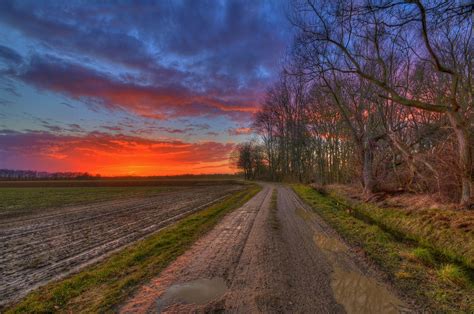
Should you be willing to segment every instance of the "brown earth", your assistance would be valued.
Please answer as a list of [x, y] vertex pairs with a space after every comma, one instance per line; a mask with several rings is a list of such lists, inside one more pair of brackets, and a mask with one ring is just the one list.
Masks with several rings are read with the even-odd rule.
[[15, 217], [7, 216], [0, 217], [0, 307], [23, 296], [28, 292], [54, 279], [60, 278], [101, 259], [109, 254], [170, 224], [189, 213], [197, 211], [243, 187], [242, 185], [226, 184], [184, 187], [161, 193], [156, 197], [126, 199], [69, 207], [22, 213]]
[[[156, 278], [142, 287], [117, 310], [122, 313], [175, 312], [213, 312], [217, 311], [236, 312], [361, 313], [396, 313], [409, 311], [389, 286], [376, 279], [376, 273], [359, 263], [351, 250], [339, 238], [336, 233], [304, 204], [289, 188], [279, 185], [264, 184], [263, 190], [242, 207], [227, 215], [214, 229], [197, 241], [191, 249], [181, 256]], [[277, 207], [272, 206], [271, 198], [273, 189], [277, 190]]]

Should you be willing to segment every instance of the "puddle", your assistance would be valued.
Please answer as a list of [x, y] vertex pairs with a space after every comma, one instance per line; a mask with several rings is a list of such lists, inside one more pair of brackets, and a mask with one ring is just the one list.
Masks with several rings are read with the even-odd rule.
[[335, 238], [333, 238], [327, 237], [321, 234], [314, 234], [313, 239], [317, 246], [324, 250], [325, 250], [336, 253], [342, 252], [346, 252], [348, 250], [346, 245], [345, 245], [340, 241]]
[[374, 313], [400, 313], [404, 306], [402, 302], [395, 297], [384, 287], [380, 285], [374, 280], [359, 273], [345, 270], [336, 266], [331, 277], [331, 287], [336, 301], [343, 306], [347, 313], [351, 314]]
[[324, 253], [333, 266], [333, 272], [331, 275], [331, 287], [335, 300], [344, 307], [345, 311], [350, 314], [361, 314], [398, 313], [405, 312], [406, 307], [403, 302], [391, 293], [387, 288], [380, 284], [374, 279], [366, 276], [356, 270], [350, 270], [345, 267], [341, 267], [344, 263], [339, 259], [343, 258], [339, 253], [348, 251], [348, 247], [340, 241], [334, 238], [330, 238], [321, 234], [316, 233], [313, 237], [315, 243]]
[[199, 279], [174, 285], [168, 288], [164, 294], [157, 300], [158, 312], [164, 307], [174, 303], [197, 304], [205, 304], [218, 298], [224, 295], [228, 288], [224, 280], [218, 277], [210, 279]]
[[296, 211], [295, 209], [296, 214], [302, 218], [302, 219], [306, 221], [307, 220], [311, 219], [311, 213], [310, 213], [305, 210], [301, 208], [296, 208]]

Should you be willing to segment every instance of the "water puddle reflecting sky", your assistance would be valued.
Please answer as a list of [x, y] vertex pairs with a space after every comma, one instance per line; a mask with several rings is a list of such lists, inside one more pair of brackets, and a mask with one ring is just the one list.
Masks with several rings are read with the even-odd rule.
[[382, 313], [387, 314], [394, 313], [400, 313], [404, 304], [394, 296], [384, 287], [378, 284], [376, 281], [357, 272], [349, 271], [335, 265], [331, 280], [331, 286], [336, 300], [339, 304], [343, 305], [348, 314], [357, 313], [363, 314], [368, 313]]
[[325, 251], [336, 253], [344, 252], [348, 251], [348, 249], [346, 245], [345, 245], [340, 241], [335, 238], [328, 237], [324, 235], [316, 233], [313, 238], [317, 246]]
[[311, 213], [310, 213], [304, 209], [300, 208], [296, 208], [296, 211], [295, 209], [296, 214], [302, 218], [303, 220], [307, 220], [311, 219]]
[[207, 279], [203, 278], [183, 283], [179, 283], [171, 286], [166, 291], [156, 302], [158, 312], [159, 312], [169, 305], [177, 303], [192, 304], [204, 304], [222, 297], [228, 289], [224, 279], [215, 277], [217, 278]]
[[333, 270], [331, 277], [331, 286], [334, 297], [339, 304], [343, 305], [347, 313], [352, 314], [372, 314], [386, 313], [388, 314], [406, 312], [406, 305], [390, 292], [382, 285], [372, 278], [366, 276], [354, 267], [349, 266], [349, 263], [344, 262], [344, 255], [348, 250], [347, 246], [336, 238], [328, 237], [319, 233], [315, 233], [313, 238], [315, 243], [324, 253], [331, 263]]

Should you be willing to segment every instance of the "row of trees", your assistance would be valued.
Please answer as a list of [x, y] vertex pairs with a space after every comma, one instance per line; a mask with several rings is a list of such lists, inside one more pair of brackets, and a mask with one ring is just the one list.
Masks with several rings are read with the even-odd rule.
[[50, 180], [73, 179], [87, 179], [100, 178], [100, 174], [93, 175], [86, 172], [45, 172], [29, 170], [20, 170], [4, 169], [0, 169], [0, 180], [45, 180], [43, 179]]
[[416, 191], [427, 191], [457, 199], [464, 206], [470, 206], [473, 177], [473, 78], [472, 5], [458, 1], [337, 0], [333, 1], [302, 0], [294, 2], [291, 20], [297, 31], [291, 56], [279, 82], [268, 91], [265, 101], [255, 119], [254, 128], [258, 138], [239, 147], [238, 165], [252, 178], [260, 177], [275, 180], [317, 181], [323, 184], [359, 180], [368, 194], [380, 189], [410, 189]]

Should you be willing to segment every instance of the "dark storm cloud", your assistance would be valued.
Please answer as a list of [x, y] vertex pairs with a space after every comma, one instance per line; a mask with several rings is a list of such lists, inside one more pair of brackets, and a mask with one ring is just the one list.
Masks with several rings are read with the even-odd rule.
[[[276, 1], [163, 1], [152, 3], [147, 1], [119, 2], [103, 2], [93, 5], [70, 1], [0, 1], [0, 23], [17, 30], [37, 47], [33, 54], [29, 51], [15, 52], [12, 48], [0, 46], [0, 57], [19, 63], [24, 60], [22, 69], [14, 71], [17, 78], [41, 88], [65, 94], [74, 99], [80, 99], [92, 105], [128, 110], [143, 116], [160, 119], [183, 116], [226, 116], [237, 120], [248, 119], [258, 103], [264, 90], [279, 69], [279, 62], [289, 38], [288, 27], [284, 14], [284, 5]], [[119, 73], [114, 64], [124, 67]]]
[[[230, 73], [237, 70], [238, 75], [254, 76], [259, 66], [268, 66], [271, 71], [281, 54], [285, 44], [284, 38], [287, 34], [281, 31], [281, 24], [285, 24], [282, 12], [268, 11], [264, 1], [226, 1], [222, 2], [212, 1], [189, 1], [179, 8], [172, 6], [162, 13], [170, 14], [177, 23], [173, 23], [169, 26], [171, 31], [165, 32], [159, 36], [160, 40], [164, 45], [165, 50], [186, 57], [202, 56], [202, 59], [196, 62], [195, 67], [203, 66], [212, 72]], [[164, 25], [167, 19], [161, 19]]]
[[88, 14], [79, 8], [78, 12], [66, 5], [62, 6], [59, 2], [25, 2], [4, 1], [0, 2], [0, 21], [20, 31], [26, 36], [38, 40], [41, 44], [55, 48], [61, 51], [74, 52], [81, 52], [94, 57], [100, 57], [113, 62], [117, 62], [132, 66], [144, 67], [153, 62], [152, 56], [147, 53], [143, 42], [125, 33], [115, 32], [106, 25], [98, 22], [90, 25], [84, 24], [83, 16]]
[[8, 47], [0, 45], [0, 59], [2, 59], [6, 61], [10, 64], [18, 64], [22, 62], [22, 58], [20, 54], [18, 54], [15, 50], [11, 49]]

